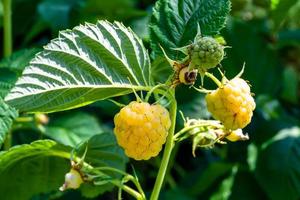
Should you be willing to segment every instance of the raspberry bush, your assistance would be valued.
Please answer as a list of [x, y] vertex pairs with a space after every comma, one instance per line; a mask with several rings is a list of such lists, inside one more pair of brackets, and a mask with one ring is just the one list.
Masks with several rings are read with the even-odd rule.
[[[50, 199], [67, 198], [77, 195], [86, 198], [108, 198], [149, 200], [168, 199], [178, 194], [178, 198], [208, 198], [240, 199], [240, 193], [234, 188], [252, 185], [241, 192], [256, 190], [267, 193], [252, 199], [286, 199], [280, 192], [271, 190], [269, 185], [280, 184], [278, 180], [263, 186], [267, 173], [262, 166], [265, 160], [275, 166], [273, 170], [282, 170], [274, 156], [268, 156], [273, 144], [280, 146], [280, 155], [287, 155], [292, 166], [297, 166], [296, 159], [290, 159], [290, 154], [296, 154], [299, 130], [293, 126], [296, 120], [279, 109], [280, 102], [269, 99], [280, 90], [280, 100], [289, 106], [288, 112], [296, 116], [300, 113], [293, 107], [297, 102], [297, 87], [289, 90], [287, 85], [299, 81], [292, 64], [297, 63], [297, 52], [287, 53], [290, 60], [282, 60], [289, 64], [289, 69], [278, 79], [273, 76], [278, 72], [262, 65], [275, 66], [275, 49], [294, 40], [294, 34], [288, 33], [276, 34], [278, 19], [264, 21], [261, 29], [255, 22], [249, 27], [242, 23], [250, 19], [259, 19], [270, 16], [252, 12], [254, 8], [261, 8], [265, 13], [270, 2], [250, 1], [234, 1], [235, 15], [243, 16], [243, 20], [237, 20], [230, 16], [231, 4], [229, 0], [159, 0], [153, 5], [144, 0], [134, 7], [127, 1], [111, 0], [117, 8], [111, 10], [110, 6], [101, 6], [101, 13], [114, 13], [105, 20], [96, 19], [91, 14], [105, 18], [94, 10], [106, 2], [81, 0], [71, 5], [61, 1], [62, 7], [68, 4], [67, 9], [72, 19], [56, 18], [61, 11], [47, 15], [33, 27], [20, 48], [32, 39], [39, 44], [47, 40], [35, 32], [41, 29], [47, 33], [56, 33], [57, 29], [43, 30], [45, 25], [55, 20], [82, 24], [60, 32], [57, 38], [50, 41], [43, 50], [21, 51], [0, 63], [0, 69], [8, 65], [5, 78], [0, 77], [0, 142], [4, 151], [0, 153], [0, 190], [4, 200]], [[256, 138], [256, 129], [269, 125], [271, 120], [280, 121], [286, 117], [288, 132], [284, 131], [270, 141], [266, 139], [271, 133], [261, 140]], [[286, 182], [295, 184], [299, 170], [293, 168], [289, 171], [280, 173]], [[147, 15], [139, 9], [153, 6], [153, 13], [149, 19], [133, 21], [136, 17]], [[8, 44], [9, 27], [5, 22], [5, 54], [10, 56], [12, 43]], [[37, 10], [41, 12], [51, 1], [41, 0]], [[4, 19], [9, 17], [7, 0], [3, 0]], [[122, 11], [130, 12], [123, 24], [115, 20], [124, 17]], [[236, 75], [244, 61], [247, 71]], [[291, 193], [288, 199], [299, 199], [298, 193]], [[6, 184], [9, 179], [19, 181], [13, 186]], [[28, 129], [32, 131], [33, 136], [21, 136]], [[266, 23], [275, 28], [268, 35]], [[250, 121], [254, 118], [263, 119], [256, 125]], [[237, 42], [234, 33], [245, 39]], [[278, 12], [272, 2], [272, 15]], [[284, 136], [288, 138], [286, 142], [279, 142]], [[275, 43], [282, 38], [286, 40], [279, 44]], [[275, 131], [281, 127], [277, 126], [269, 129]], [[44, 179], [50, 180], [48, 184], [43, 184]], [[16, 42], [21, 40], [16, 32]], [[281, 184], [279, 188], [285, 188], [287, 184]], [[252, 49], [253, 42], [259, 45]], [[76, 20], [77, 15], [85, 19]], [[88, 19], [93, 23], [82, 23]], [[178, 144], [187, 139], [183, 145]], [[50, 28], [56, 27], [55, 22]], [[268, 112], [261, 112], [262, 108]]]

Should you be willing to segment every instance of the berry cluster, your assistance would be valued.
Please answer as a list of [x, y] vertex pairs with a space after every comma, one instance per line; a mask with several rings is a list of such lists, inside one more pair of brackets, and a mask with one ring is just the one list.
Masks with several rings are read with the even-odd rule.
[[243, 128], [250, 123], [253, 112], [255, 108], [255, 103], [253, 98], [251, 95], [250, 88], [246, 81], [240, 78], [234, 78], [212, 92], [206, 95], [206, 101], [209, 112], [211, 112], [213, 117], [218, 120], [222, 122], [225, 128], [232, 130]]
[[162, 148], [162, 145], [165, 143], [171, 123], [169, 113], [163, 106], [159, 105], [151, 105], [148, 103], [143, 102], [141, 103], [134, 101], [128, 105], [122, 108], [119, 113], [115, 115], [114, 121], [115, 125], [114, 132], [116, 136], [118, 144], [123, 147], [127, 156], [133, 158], [137, 160], [147, 160], [158, 155]]

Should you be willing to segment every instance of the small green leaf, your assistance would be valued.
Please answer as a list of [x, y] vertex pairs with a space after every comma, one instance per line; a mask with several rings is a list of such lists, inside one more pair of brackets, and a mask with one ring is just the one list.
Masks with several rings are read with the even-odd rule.
[[220, 29], [223, 28], [228, 14], [230, 10], [230, 0], [209, 0], [211, 1], [203, 0], [160, 0], [156, 2], [151, 21], [150, 29], [151, 45], [154, 51], [155, 56], [162, 55], [159, 45], [163, 47], [168, 55], [172, 58], [176, 58], [179, 54], [173, 48], [182, 47], [192, 42], [197, 32], [198, 25], [200, 25], [202, 35], [214, 35], [219, 33]]
[[6, 104], [0, 97], [0, 146], [4, 141], [6, 137], [6, 136], [10, 129], [14, 119], [18, 116], [18, 112], [13, 108]]
[[84, 141], [88, 139], [94, 135], [101, 133], [104, 131], [99, 125], [96, 118], [88, 113], [76, 111], [77, 112], [71, 111], [73, 112], [62, 113], [58, 115], [50, 116], [50, 120], [49, 124], [45, 128], [45, 132], [44, 134], [53, 139], [65, 145], [73, 146], [73, 147], [80, 143], [80, 142]]
[[117, 22], [112, 24], [105, 21], [99, 21], [96, 25], [87, 23], [76, 27], [72, 30], [68, 30], [60, 32], [59, 37], [46, 46], [44, 50], [35, 57], [25, 69], [21, 77], [6, 98], [7, 102], [21, 111], [34, 112], [52, 112], [75, 108], [89, 104], [95, 101], [130, 93], [134, 90], [145, 90], [150, 84], [150, 66], [149, 57], [147, 52], [139, 38], [129, 29]]
[[299, 127], [291, 127], [293, 128], [284, 129], [268, 141], [262, 145], [262, 150], [259, 154], [257, 161], [257, 164], [255, 172], [256, 177], [260, 185], [266, 192], [270, 199], [277, 200], [285, 199], [294, 200], [299, 199], [300, 195], [300, 185], [299, 181], [300, 175], [300, 131]]

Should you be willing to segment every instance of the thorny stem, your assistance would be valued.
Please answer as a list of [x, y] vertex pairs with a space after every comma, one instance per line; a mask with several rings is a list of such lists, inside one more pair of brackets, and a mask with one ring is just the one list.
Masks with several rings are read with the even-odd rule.
[[171, 92], [172, 94], [171, 105], [170, 111], [171, 121], [171, 125], [169, 133], [167, 138], [166, 145], [164, 151], [163, 157], [161, 163], [158, 173], [155, 183], [154, 188], [151, 195], [150, 200], [157, 200], [159, 196], [160, 191], [164, 180], [168, 165], [170, 157], [174, 144], [174, 137], [173, 139], [175, 129], [176, 117], [177, 107], [177, 103], [175, 97], [175, 91], [173, 88]]
[[3, 6], [3, 29], [4, 33], [3, 34], [3, 43], [4, 57], [7, 57], [11, 55], [12, 51], [12, 31], [11, 14], [11, 0], [2, 0]]

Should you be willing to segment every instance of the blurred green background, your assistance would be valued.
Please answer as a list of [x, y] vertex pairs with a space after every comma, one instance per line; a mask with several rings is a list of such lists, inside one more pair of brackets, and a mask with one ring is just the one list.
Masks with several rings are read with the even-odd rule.
[[[230, 48], [226, 48], [226, 57], [222, 63], [222, 67], [228, 77], [232, 77], [240, 71], [244, 62], [246, 66], [243, 77], [251, 83], [257, 107], [251, 124], [243, 130], [251, 136], [249, 141], [216, 145], [214, 149], [198, 149], [195, 158], [192, 156], [191, 141], [187, 140], [175, 148], [170, 165], [161, 199], [185, 200], [202, 199], [232, 199], [241, 200], [263, 199], [280, 200], [284, 199], [293, 200], [300, 199], [300, 89], [299, 85], [300, 77], [300, 0], [232, 0], [232, 10], [228, 18], [226, 27], [221, 32]], [[149, 38], [149, 20], [156, 0], [12, 0], [13, 40], [14, 54], [9, 58], [3, 58], [0, 63], [0, 84], [5, 85], [6, 81], [16, 80], [28, 62], [44, 45], [57, 36], [59, 30], [68, 29], [87, 21], [93, 23], [100, 19], [111, 21], [117, 20], [132, 28], [135, 33], [142, 38], [145, 45], [150, 51]], [[13, 132], [13, 145], [28, 143], [41, 138], [63, 139], [65, 143], [75, 144], [99, 132], [113, 129], [112, 118], [119, 108], [109, 101], [101, 101], [79, 109], [50, 114], [48, 123], [43, 123], [47, 134], [41, 134], [41, 130], [33, 122], [23, 123], [15, 122]], [[206, 110], [203, 96], [188, 87], [180, 86], [177, 90], [179, 109], [183, 111], [187, 117], [200, 118], [209, 118], [210, 114]], [[160, 157], [143, 162], [131, 161], [142, 184], [147, 192], [151, 192], [159, 165]], [[49, 199], [86, 199], [75, 191], [68, 191], [64, 193], [55, 192], [44, 194], [38, 194], [32, 199], [36, 200]], [[3, 29], [3, 7], [0, 2], [0, 29], [1, 45], [0, 54], [3, 55], [2, 47]], [[116, 199], [116, 189], [99, 196], [93, 199]], [[116, 99], [121, 102], [128, 103], [134, 96], [125, 96]], [[178, 130], [182, 125], [182, 120], [178, 117]], [[157, 70], [156, 78], [164, 76]], [[127, 169], [132, 170], [129, 163]]]

